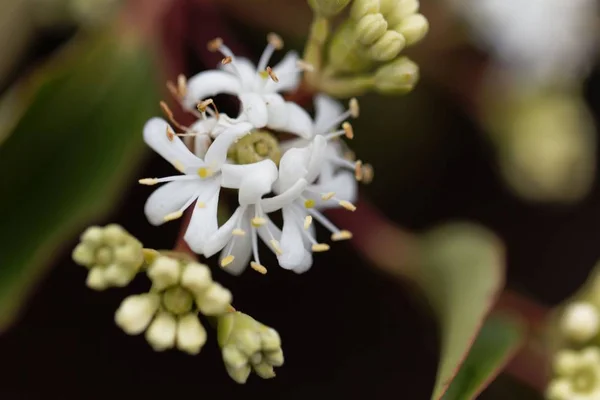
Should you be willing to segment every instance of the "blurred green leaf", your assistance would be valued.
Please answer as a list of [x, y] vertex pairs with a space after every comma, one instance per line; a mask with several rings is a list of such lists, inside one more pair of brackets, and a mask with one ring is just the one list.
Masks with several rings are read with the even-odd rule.
[[462, 400], [475, 398], [498, 373], [514, 354], [522, 343], [524, 333], [524, 329], [519, 320], [506, 316], [494, 315], [487, 319], [461, 368], [443, 397], [444, 400]]
[[142, 133], [143, 122], [157, 109], [158, 96], [155, 66], [151, 53], [140, 40], [130, 34], [113, 32], [93, 37], [78, 37], [48, 65], [30, 79], [26, 89], [28, 104], [12, 132], [0, 147], [0, 238], [0, 331], [12, 320], [27, 292], [43, 271], [43, 267], [52, 262], [64, 245], [92, 219], [108, 212], [121, 195], [126, 184], [131, 184], [131, 173], [137, 165], [143, 150]]
[[492, 234], [479, 226], [463, 223], [458, 223], [439, 227], [421, 237], [420, 262], [415, 274], [415, 279], [424, 291], [431, 306], [437, 315], [441, 331], [441, 354], [436, 381], [432, 397], [436, 400], [441, 398], [458, 372], [503, 284], [503, 251], [500, 241]]

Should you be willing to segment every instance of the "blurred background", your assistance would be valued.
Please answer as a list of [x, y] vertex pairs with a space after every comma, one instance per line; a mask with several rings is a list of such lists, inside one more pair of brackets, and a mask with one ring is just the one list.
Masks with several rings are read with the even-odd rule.
[[[164, 82], [182, 73], [189, 75], [216, 65], [218, 58], [206, 51], [206, 42], [217, 36], [226, 37], [236, 53], [256, 58], [262, 50], [267, 32], [276, 31], [286, 40], [286, 48], [302, 50], [312, 15], [304, 0], [3, 0], [0, 27], [3, 44], [0, 48], [0, 235], [0, 319], [6, 327], [0, 338], [0, 399], [73, 399], [181, 396], [251, 397], [297, 399], [319, 397], [428, 399], [434, 382], [439, 350], [436, 323], [413, 288], [374, 267], [346, 243], [319, 257], [310, 273], [299, 276], [274, 268], [265, 276], [249, 273], [235, 278], [215, 269], [216, 279], [231, 290], [244, 311], [280, 331], [287, 362], [273, 381], [252, 380], [243, 387], [231, 382], [219, 362], [218, 348], [206, 345], [199, 357], [152, 351], [144, 340], [123, 334], [113, 322], [113, 313], [125, 295], [144, 288], [145, 284], [99, 294], [85, 287], [85, 272], [69, 259], [78, 233], [88, 224], [120, 223], [148, 247], [167, 248], [176, 243], [178, 224], [150, 227], [142, 212], [149, 190], [136, 184], [139, 177], [168, 175], [171, 167], [145, 149], [140, 135], [144, 120], [159, 113], [158, 101], [165, 96]], [[404, 97], [363, 96], [352, 149], [375, 167], [376, 179], [362, 193], [392, 221], [419, 233], [445, 221], [467, 218], [494, 231], [506, 245], [506, 287], [549, 307], [559, 304], [582, 284], [600, 256], [600, 188], [596, 174], [600, 109], [600, 72], [597, 55], [599, 18], [596, 1], [546, 0], [421, 0], [421, 12], [429, 18], [431, 31], [421, 45], [407, 52], [421, 67], [421, 80], [415, 91]], [[509, 377], [502, 376], [479, 397], [483, 399], [539, 399], [540, 395]]]

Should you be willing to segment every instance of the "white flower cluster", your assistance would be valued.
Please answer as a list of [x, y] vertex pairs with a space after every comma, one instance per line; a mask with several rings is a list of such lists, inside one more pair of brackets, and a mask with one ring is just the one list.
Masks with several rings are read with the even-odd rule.
[[[171, 84], [170, 89], [184, 108], [199, 119], [189, 127], [182, 126], [174, 120], [168, 106], [162, 105], [172, 124], [158, 117], [148, 121], [144, 129], [144, 138], [147, 144], [175, 167], [182, 174], [170, 177], [141, 179], [140, 183], [150, 185], [165, 183], [150, 196], [144, 211], [152, 224], [157, 225], [182, 217], [184, 211], [193, 205], [193, 212], [184, 239], [193, 251], [208, 257], [221, 252], [220, 265], [233, 274], [240, 274], [250, 262], [252, 268], [262, 273], [267, 272], [259, 258], [258, 237], [275, 253], [281, 267], [301, 274], [312, 266], [312, 253], [328, 250], [329, 246], [316, 240], [312, 221], [317, 221], [330, 231], [332, 241], [352, 238], [351, 232], [339, 229], [324, 216], [321, 210], [331, 207], [341, 207], [354, 212], [357, 193], [357, 180], [369, 180], [373, 177], [370, 167], [347, 157], [348, 151], [340, 137], [353, 138], [352, 126], [345, 120], [359, 116], [358, 102], [353, 98], [346, 110], [331, 98], [321, 95], [315, 97], [315, 118], [296, 103], [285, 100], [279, 92], [297, 89], [302, 71], [310, 69], [295, 53], [288, 53], [279, 64], [272, 68], [268, 64], [273, 52], [283, 46], [279, 36], [270, 33], [267, 46], [257, 66], [245, 59], [237, 57], [218, 38], [209, 43], [209, 49], [224, 54], [220, 68], [199, 73], [188, 81], [181, 76], [177, 85]], [[236, 189], [239, 205], [228, 221], [220, 226], [216, 220], [221, 188]], [[234, 118], [218, 111], [211, 97], [219, 94], [235, 95], [241, 103], [241, 113]], [[281, 229], [268, 216], [276, 211], [284, 215]], [[234, 160], [231, 155], [237, 145], [236, 153], [253, 153], [247, 160]], [[272, 141], [245, 140], [252, 135], [267, 135]], [[286, 133], [287, 140], [275, 139]]]

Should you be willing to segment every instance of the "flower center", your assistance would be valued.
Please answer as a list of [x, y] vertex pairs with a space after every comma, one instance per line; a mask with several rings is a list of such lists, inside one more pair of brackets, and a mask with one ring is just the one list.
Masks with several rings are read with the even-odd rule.
[[179, 315], [184, 314], [191, 311], [193, 303], [193, 298], [191, 294], [186, 290], [179, 286], [175, 286], [168, 289], [164, 292], [163, 297], [163, 304], [166, 309], [170, 312], [174, 314]]
[[261, 130], [256, 130], [251, 133], [243, 137], [230, 147], [228, 154], [237, 164], [252, 164], [267, 159], [271, 159], [277, 166], [281, 158], [281, 152], [278, 140], [269, 132]]

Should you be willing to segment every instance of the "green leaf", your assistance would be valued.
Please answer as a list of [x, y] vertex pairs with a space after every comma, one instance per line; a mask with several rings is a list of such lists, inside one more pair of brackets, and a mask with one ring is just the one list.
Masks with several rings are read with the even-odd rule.
[[84, 225], [108, 212], [121, 195], [126, 185], [134, 184], [132, 173], [143, 153], [142, 128], [144, 123], [157, 109], [158, 96], [155, 66], [151, 53], [138, 38], [123, 32], [111, 32], [93, 37], [78, 37], [49, 64], [31, 78], [24, 90], [28, 104], [19, 115], [12, 131], [0, 147], [0, 238], [0, 331], [12, 320], [26, 294], [48, 264]]
[[522, 343], [524, 336], [524, 327], [520, 321], [512, 317], [506, 316], [492, 315], [485, 323], [461, 368], [443, 397], [444, 400], [458, 400], [473, 399], [484, 389], [516, 352]]
[[424, 292], [439, 321], [441, 342], [441, 355], [432, 399], [436, 400], [441, 398], [458, 372], [503, 284], [503, 249], [499, 240], [492, 234], [479, 226], [463, 223], [458, 223], [440, 227], [421, 237], [419, 255], [422, 257], [414, 274], [414, 278]]

